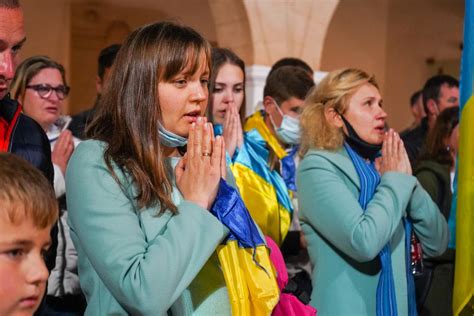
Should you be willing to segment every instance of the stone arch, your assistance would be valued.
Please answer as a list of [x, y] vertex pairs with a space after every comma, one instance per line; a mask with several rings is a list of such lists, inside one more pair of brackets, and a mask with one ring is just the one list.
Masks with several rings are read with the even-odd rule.
[[74, 114], [93, 105], [96, 95], [95, 80], [97, 72], [97, 57], [102, 49], [112, 44], [121, 43], [132, 30], [144, 24], [158, 20], [167, 18], [169, 16], [158, 9], [141, 7], [137, 6], [133, 7], [121, 6], [119, 0], [115, 3], [95, 2], [73, 2], [71, 5], [71, 58], [70, 62], [71, 82], [72, 87], [71, 91], [69, 107], [69, 113]]
[[[216, 25], [218, 45], [228, 47], [237, 52], [249, 65], [253, 64], [269, 66], [282, 57], [290, 56], [305, 59], [313, 68], [318, 69], [320, 63], [322, 48], [328, 26], [339, 0], [331, 0], [268, 1], [246, 0], [239, 1], [231, 0], [224, 0], [220, 1], [209, 1], [214, 20]], [[232, 19], [228, 18], [228, 12], [232, 12]]]
[[[251, 29], [244, 1], [238, 0], [222, 0], [220, 1], [208, 0], [209, 5], [214, 21], [217, 39], [217, 46], [231, 49], [238, 55], [248, 64], [254, 64], [254, 52]], [[232, 14], [228, 15], [230, 11]]]

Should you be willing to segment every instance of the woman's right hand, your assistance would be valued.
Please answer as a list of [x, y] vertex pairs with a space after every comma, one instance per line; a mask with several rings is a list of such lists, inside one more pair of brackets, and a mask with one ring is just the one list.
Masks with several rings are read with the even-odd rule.
[[191, 125], [188, 140], [187, 152], [177, 165], [175, 170], [176, 182], [178, 188], [186, 200], [196, 203], [204, 208], [209, 209], [213, 203], [217, 194], [219, 182], [221, 177], [225, 179], [226, 171], [225, 146], [223, 138], [219, 136], [214, 139], [212, 123], [206, 123], [205, 119], [200, 117], [197, 121]]
[[52, 152], [51, 157], [52, 162], [58, 166], [64, 175], [70, 158], [74, 149], [74, 144], [72, 134], [70, 130], [64, 130], [59, 136], [55, 144], [54, 148]]
[[411, 166], [403, 142], [400, 138], [398, 134], [392, 128], [385, 134], [382, 149], [382, 156], [376, 159], [376, 167], [380, 174], [391, 171], [405, 173], [411, 175], [412, 173]]
[[226, 150], [229, 154], [231, 158], [234, 155], [236, 148], [240, 148], [243, 142], [243, 135], [241, 123], [239, 114], [234, 106], [229, 106], [226, 112], [225, 117], [225, 121], [223, 125], [223, 136], [225, 140], [226, 146]]

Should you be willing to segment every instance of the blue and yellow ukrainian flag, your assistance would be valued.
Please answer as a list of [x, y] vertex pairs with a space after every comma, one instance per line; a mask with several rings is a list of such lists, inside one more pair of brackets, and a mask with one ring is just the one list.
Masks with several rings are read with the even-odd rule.
[[455, 276], [453, 300], [453, 315], [473, 315], [474, 309], [474, 198], [474, 100], [473, 92], [474, 78], [474, 8], [472, 0], [465, 0], [464, 36], [464, 46], [462, 58], [460, 88], [461, 100], [460, 140], [458, 162], [458, 170], [456, 222], [456, 245]]
[[229, 237], [216, 249], [226, 284], [233, 316], [269, 316], [279, 301], [280, 294], [274, 269], [264, 239], [260, 234], [244, 203], [236, 189], [228, 185], [225, 181], [221, 179], [216, 199], [210, 211], [224, 225], [229, 229]]
[[231, 167], [234, 176], [242, 198], [252, 217], [262, 231], [263, 235], [268, 236], [280, 245], [286, 236], [290, 227], [293, 210], [289, 191], [283, 179], [276, 170], [270, 170], [268, 163], [269, 152], [267, 144], [272, 148], [279, 159], [281, 159], [287, 155], [286, 151], [280, 146], [277, 139], [273, 136], [265, 125], [260, 112], [256, 112], [252, 117], [248, 119], [244, 128], [247, 132], [244, 135], [244, 143], [237, 153], [234, 157]]

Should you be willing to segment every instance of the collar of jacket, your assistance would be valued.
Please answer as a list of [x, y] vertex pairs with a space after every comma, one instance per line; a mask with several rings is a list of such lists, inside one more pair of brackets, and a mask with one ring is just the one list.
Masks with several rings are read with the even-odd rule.
[[18, 102], [10, 98], [10, 94], [8, 94], [2, 99], [0, 99], [0, 117], [4, 118], [8, 123], [12, 123], [11, 122], [14, 117], [18, 107], [21, 106]]
[[263, 111], [257, 111], [246, 120], [244, 127], [245, 132], [251, 131], [252, 129], [256, 129], [262, 137], [272, 149], [280, 160], [287, 156], [287, 152], [285, 150], [280, 144], [277, 138], [272, 133], [265, 123], [264, 118]]
[[341, 148], [334, 151], [325, 150], [311, 149], [306, 153], [305, 158], [314, 155], [319, 156], [325, 159], [348, 177], [355, 186], [360, 190], [360, 180], [354, 165], [351, 160], [345, 148], [342, 146]]

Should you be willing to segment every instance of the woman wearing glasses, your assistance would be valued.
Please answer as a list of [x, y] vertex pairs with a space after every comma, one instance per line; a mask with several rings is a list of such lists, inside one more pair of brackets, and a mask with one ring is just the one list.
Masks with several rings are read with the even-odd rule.
[[77, 273], [77, 254], [70, 239], [65, 200], [65, 173], [68, 162], [75, 147], [79, 142], [66, 128], [71, 119], [69, 116], [61, 115], [64, 101], [70, 91], [67, 85], [64, 67], [60, 64], [46, 56], [34, 56], [25, 60], [20, 64], [12, 81], [11, 90], [12, 98], [18, 100], [23, 107], [23, 112], [35, 120], [45, 131], [50, 142], [52, 152], [51, 156], [54, 168], [54, 187], [56, 196], [60, 202], [61, 215], [58, 225], [59, 230], [56, 266], [52, 271], [48, 282], [47, 303], [50, 312], [71, 312], [81, 315], [85, 307]]
[[37, 121], [47, 134], [52, 148], [52, 160], [54, 168], [54, 184], [56, 197], [62, 196], [65, 192], [65, 185], [64, 176], [67, 164], [74, 148], [75, 143], [79, 141], [73, 138], [71, 132], [65, 128], [71, 119], [70, 117], [61, 115], [64, 99], [68, 96], [69, 88], [66, 83], [65, 71], [63, 66], [46, 56], [34, 56], [25, 60], [19, 65], [12, 83], [11, 96], [22, 104], [24, 113]]

